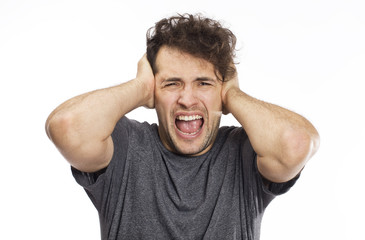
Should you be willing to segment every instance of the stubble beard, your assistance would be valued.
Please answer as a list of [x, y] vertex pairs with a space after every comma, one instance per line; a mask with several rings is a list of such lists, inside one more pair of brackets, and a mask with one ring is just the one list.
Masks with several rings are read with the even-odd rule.
[[[204, 152], [207, 148], [212, 146], [214, 142], [218, 132], [220, 122], [220, 118], [219, 118], [214, 122], [210, 128], [208, 125], [204, 126], [203, 132], [204, 131], [205, 131], [204, 135], [205, 135], [201, 144], [196, 148], [195, 147], [187, 149], [183, 149], [182, 150], [183, 146], [180, 146], [179, 142], [184, 141], [182, 142], [193, 144], [197, 144], [193, 142], [197, 140], [179, 140], [175, 133], [175, 122], [171, 123], [169, 128], [167, 128], [166, 136], [165, 136], [168, 142], [167, 144], [168, 144], [172, 151], [178, 154], [182, 155], [193, 156], [200, 155], [200, 153]], [[209, 122], [208, 118], [207, 120], [206, 118], [207, 122]]]

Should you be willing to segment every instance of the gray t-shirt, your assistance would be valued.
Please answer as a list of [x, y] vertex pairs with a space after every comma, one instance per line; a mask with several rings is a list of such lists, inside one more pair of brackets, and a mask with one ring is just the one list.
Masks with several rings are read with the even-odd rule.
[[165, 148], [159, 138], [156, 124], [141, 123], [124, 117], [118, 122], [112, 135], [114, 143], [114, 154], [108, 168], [96, 173], [83, 173], [72, 167], [73, 175], [78, 183], [83, 186], [99, 213], [102, 239], [129, 239], [185, 239], [259, 239], [261, 220], [265, 209], [274, 197], [287, 191], [295, 182], [299, 176], [289, 182], [280, 184], [272, 183], [264, 184], [264, 180], [257, 169], [256, 160], [256, 155], [243, 128], [239, 127], [221, 127], [213, 147], [206, 153], [200, 156], [190, 157], [174, 154]]

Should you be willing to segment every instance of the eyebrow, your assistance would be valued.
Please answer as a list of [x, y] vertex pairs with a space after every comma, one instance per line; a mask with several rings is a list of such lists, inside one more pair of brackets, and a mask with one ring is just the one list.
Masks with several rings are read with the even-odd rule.
[[169, 82], [182, 81], [182, 79], [177, 77], [172, 77], [170, 78], [165, 79], [161, 82]]
[[[198, 77], [193, 81], [207, 81], [214, 82], [218, 80], [212, 78], [206, 77]], [[165, 79], [161, 82], [163, 83], [165, 82], [169, 82], [184, 81], [181, 78], [177, 77], [172, 77], [170, 78]]]
[[[198, 77], [194, 80], [203, 81], [215, 81], [215, 79], [207, 77]], [[181, 81], [182, 79], [178, 77], [170, 77], [172, 78], [168, 78], [163, 81]]]
[[172, 78], [167, 78], [166, 81], [174, 81], [183, 80], [181, 78], [177, 77], [170, 77]]
[[198, 81], [214, 81], [216, 80], [208, 77], [199, 77], [195, 79]]

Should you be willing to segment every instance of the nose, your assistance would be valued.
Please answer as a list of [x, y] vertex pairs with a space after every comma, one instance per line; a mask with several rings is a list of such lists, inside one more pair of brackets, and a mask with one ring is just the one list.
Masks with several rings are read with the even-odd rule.
[[188, 109], [196, 105], [198, 102], [197, 98], [196, 93], [192, 87], [185, 85], [183, 89], [181, 89], [180, 94], [178, 99], [178, 103], [187, 109]]

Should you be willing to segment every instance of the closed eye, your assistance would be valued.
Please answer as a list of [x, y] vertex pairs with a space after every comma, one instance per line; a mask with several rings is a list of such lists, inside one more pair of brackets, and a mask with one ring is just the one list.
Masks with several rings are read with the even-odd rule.
[[163, 87], [170, 87], [179, 86], [181, 83], [181, 79], [177, 78], [172, 78], [168, 79], [167, 78], [164, 82], [163, 80]]
[[177, 85], [176, 84], [175, 82], [170, 82], [164, 85], [165, 87]]
[[206, 77], [199, 77], [201, 78], [197, 78], [196, 81], [197, 81], [199, 86], [214, 86], [216, 82], [216, 80]]
[[208, 86], [213, 85], [211, 83], [207, 82], [200, 82], [200, 85], [203, 86]]

